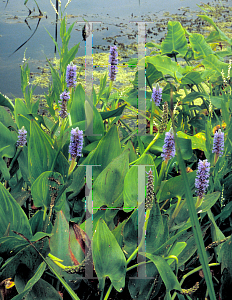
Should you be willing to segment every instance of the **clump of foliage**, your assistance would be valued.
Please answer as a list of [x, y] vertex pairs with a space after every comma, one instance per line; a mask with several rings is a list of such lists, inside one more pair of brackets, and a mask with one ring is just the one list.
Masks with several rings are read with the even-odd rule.
[[[232, 40], [226, 36], [208, 16], [202, 15], [202, 19], [210, 23], [214, 29], [206, 39], [202, 34], [186, 32], [178, 21], [168, 22], [167, 34], [161, 45], [149, 43], [145, 46], [156, 49], [150, 55], [139, 60], [133, 59], [127, 63], [132, 68], [138, 67], [131, 87], [122, 93], [113, 87], [118, 74], [117, 47], [111, 47], [109, 62], [110, 74], [102, 74], [97, 92], [94, 86], [88, 94], [78, 80], [77, 67], [72, 63], [78, 51], [79, 44], [68, 50], [68, 44], [74, 23], [67, 30], [65, 17], [61, 20], [60, 34], [62, 42], [61, 48], [56, 44], [60, 58], [58, 71], [48, 60], [53, 80], [45, 96], [50, 117], [38, 115], [39, 101], [33, 102], [33, 89], [29, 84], [29, 68], [26, 62], [21, 66], [21, 84], [24, 100], [16, 98], [14, 104], [0, 93], [0, 125], [1, 129], [0, 146], [1, 181], [0, 186], [0, 220], [0, 289], [3, 299], [62, 299], [104, 299], [194, 299], [195, 295], [217, 299], [220, 289], [221, 299], [229, 299], [231, 279], [231, 234], [230, 218], [232, 207], [228, 191], [231, 185], [231, 81], [231, 62], [225, 62], [231, 53]], [[138, 128], [132, 129], [123, 116], [124, 107], [138, 113]], [[145, 111], [138, 110], [142, 90], [144, 94]], [[139, 72], [144, 72], [148, 90], [141, 85]], [[226, 50], [217, 50], [214, 45], [220, 42], [228, 44]], [[213, 275], [213, 281], [210, 270], [221, 268], [222, 276]], [[206, 250], [212, 251], [208, 257]]]

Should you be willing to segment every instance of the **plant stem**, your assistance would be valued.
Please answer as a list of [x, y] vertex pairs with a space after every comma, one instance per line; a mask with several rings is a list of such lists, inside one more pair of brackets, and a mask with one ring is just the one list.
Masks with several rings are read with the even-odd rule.
[[148, 146], [144, 151], [142, 155], [136, 160], [130, 163], [129, 165], [131, 165], [135, 163], [140, 159], [145, 156], [145, 155], [153, 145], [158, 139], [160, 135], [159, 131], [154, 138], [150, 143]]
[[152, 100], [151, 112], [150, 123], [150, 134], [153, 135], [153, 117], [155, 106], [154, 105], [154, 101]]
[[113, 287], [113, 286], [112, 282], [104, 298], [104, 300], [107, 300]]
[[[180, 286], [181, 286], [186, 278], [191, 275], [199, 271], [204, 267], [202, 266], [200, 266], [198, 267], [193, 270], [192, 270], [183, 276], [181, 281], [180, 282]], [[220, 263], [211, 263], [213, 264], [208, 264], [208, 267], [211, 267], [220, 265]], [[172, 300], [174, 300], [176, 295], [176, 292], [175, 292], [172, 297]], [[211, 297], [210, 299], [212, 299]]]

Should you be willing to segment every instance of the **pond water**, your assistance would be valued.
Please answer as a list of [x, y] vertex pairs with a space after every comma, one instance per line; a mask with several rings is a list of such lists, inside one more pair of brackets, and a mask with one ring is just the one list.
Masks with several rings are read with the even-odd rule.
[[[190, 25], [193, 21], [197, 19], [197, 13], [204, 13], [196, 4], [208, 3], [210, 5], [229, 5], [227, 0], [202, 1], [192, 0], [166, 0], [164, 1], [156, 0], [88, 0], [83, 1], [72, 0], [65, 11], [68, 16], [68, 26], [76, 21], [83, 22], [83, 18], [89, 21], [101, 22], [93, 25], [93, 53], [104, 51], [108, 51], [109, 45], [113, 45], [114, 42], [126, 44], [125, 46], [137, 41], [136, 34], [137, 27], [135, 21], [145, 21], [149, 22], [146, 29], [149, 34], [147, 34], [146, 42], [150, 41], [159, 42], [166, 32], [167, 21], [173, 18], [173, 14], [177, 15], [176, 19]], [[34, 1], [29, 0], [26, 8], [23, 4], [25, 0], [9, 0], [7, 7], [6, 0], [0, 0], [0, 92], [11, 98], [23, 96], [20, 89], [20, 66], [26, 49], [26, 58], [30, 58], [29, 65], [32, 72], [38, 72], [38, 69], [46, 63], [46, 57], [51, 59], [54, 55], [54, 45], [46, 30], [47, 29], [54, 37], [55, 25], [55, 13], [53, 8], [48, 0], [36, 0], [43, 15], [37, 30], [30, 40], [16, 52], [12, 54], [15, 50], [31, 36], [37, 25], [39, 12], [37, 7]], [[80, 42], [80, 47], [78, 52], [78, 56], [85, 56], [85, 43], [82, 39], [81, 31], [84, 23], [76, 23], [73, 30], [70, 42], [70, 47]], [[62, 3], [60, 11], [64, 11], [66, 1], [62, 1]], [[35, 95], [42, 92], [41, 88], [36, 88]], [[28, 18], [29, 8], [32, 12]]]

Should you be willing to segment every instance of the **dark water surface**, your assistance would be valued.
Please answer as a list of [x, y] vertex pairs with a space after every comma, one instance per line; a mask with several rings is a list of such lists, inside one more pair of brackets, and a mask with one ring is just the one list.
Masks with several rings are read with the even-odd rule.
[[[143, 21], [152, 22], [147, 25], [146, 30], [150, 29], [146, 41], [150, 41], [159, 42], [167, 31], [166, 26], [168, 19], [172, 19], [172, 14], [176, 14], [181, 22], [183, 15], [189, 24], [195, 19], [197, 19], [197, 13], [204, 13], [196, 4], [208, 3], [211, 5], [229, 5], [227, 1], [214, 0], [209, 2], [209, 0], [202, 1], [192, 0], [140, 0], [119, 0], [72, 0], [65, 11], [68, 16], [68, 26], [76, 21], [83, 22], [83, 17], [88, 21], [97, 21], [102, 23], [93, 24], [93, 53], [104, 51], [108, 51], [109, 45], [113, 45], [114, 41], [128, 45], [133, 42], [137, 41], [136, 35], [137, 25], [131, 21]], [[46, 28], [54, 38], [55, 24], [55, 12], [49, 0], [37, 0], [38, 5], [44, 16], [41, 20], [38, 29], [32, 38], [20, 49], [15, 54], [11, 55], [17, 48], [31, 36], [37, 25], [39, 12], [34, 1], [29, 0], [27, 6], [33, 13], [26, 19], [31, 29], [31, 31], [25, 21], [29, 11], [23, 4], [25, 0], [10, 0], [6, 8], [6, 0], [0, 0], [0, 92], [12, 98], [22, 96], [20, 88], [20, 66], [26, 49], [26, 58], [30, 58], [29, 65], [32, 72], [38, 72], [38, 67], [44, 65], [46, 61], [46, 57], [51, 59], [54, 55], [54, 44], [45, 29]], [[85, 56], [85, 43], [82, 39], [81, 30], [84, 23], [76, 23], [73, 30], [69, 46], [71, 47], [81, 41], [78, 56]], [[62, 0], [61, 11], [64, 11], [64, 7], [67, 2]], [[36, 88], [35, 95], [42, 92], [41, 88]], [[55, 0], [51, 1], [55, 4]]]

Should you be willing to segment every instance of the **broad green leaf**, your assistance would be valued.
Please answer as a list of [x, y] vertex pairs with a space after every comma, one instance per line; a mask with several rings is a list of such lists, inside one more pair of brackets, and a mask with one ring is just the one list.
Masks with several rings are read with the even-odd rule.
[[135, 166], [130, 167], [130, 168], [125, 177], [123, 193], [124, 205], [123, 209], [128, 211], [128, 209], [133, 210], [133, 208], [137, 207], [138, 205], [138, 180], [139, 176], [138, 172], [138, 168], [136, 165], [148, 165], [146, 168], [147, 173], [150, 169], [153, 171], [154, 181], [154, 191], [158, 182], [158, 176], [157, 171], [154, 165], [154, 162], [151, 156], [146, 154], [145, 156], [141, 158], [135, 163]]
[[30, 185], [29, 177], [28, 164], [28, 147], [26, 146], [24, 146], [17, 160], [18, 160], [20, 170], [24, 181], [29, 185]]
[[17, 141], [17, 133], [9, 130], [9, 129], [0, 122], [0, 130], [1, 134], [0, 141], [0, 155], [6, 157], [12, 158], [14, 156], [16, 149], [15, 145]]
[[[198, 212], [203, 213], [203, 212], [207, 212], [216, 202], [219, 198], [221, 194], [218, 190], [217, 192], [215, 192], [208, 194], [204, 196], [203, 201], [200, 207], [198, 207]], [[194, 201], [197, 201], [197, 197], [193, 197]]]
[[181, 149], [181, 153], [183, 157], [183, 159], [185, 159], [186, 160], [191, 158], [193, 153], [192, 150], [192, 145], [191, 140], [182, 138], [178, 138], [180, 145]]
[[0, 168], [2, 175], [4, 179], [5, 180], [9, 181], [11, 176], [10, 175], [9, 169], [8, 169], [5, 161], [0, 155]]
[[15, 100], [15, 105], [14, 114], [16, 123], [19, 129], [24, 125], [22, 121], [18, 119], [18, 115], [20, 115], [27, 116], [29, 113], [29, 111], [27, 107], [26, 106], [26, 105], [21, 99], [17, 98]]
[[204, 80], [201, 75], [201, 72], [192, 71], [192, 72], [187, 73], [186, 75], [182, 77], [181, 82], [183, 84], [192, 84], [196, 85], [200, 83]]
[[[25, 281], [22, 285], [17, 275], [16, 274], [15, 281], [15, 282], [17, 290], [20, 294], [14, 297], [13, 299], [16, 300], [20, 300], [22, 299], [24, 295], [26, 295], [29, 291], [34, 285], [40, 279], [44, 272], [46, 268], [46, 263], [44, 262], [42, 262], [35, 273], [33, 277], [29, 279], [29, 277], [27, 284]], [[26, 284], [26, 286], [25, 286], [25, 282]], [[25, 287], [23, 288], [24, 285]], [[21, 273], [20, 275], [22, 275]]]
[[[31, 227], [32, 233], [34, 235], [36, 235], [37, 232], [41, 232], [43, 231], [44, 223], [43, 218], [44, 212], [43, 210], [39, 210], [30, 218], [29, 222]], [[49, 222], [47, 228], [46, 232], [47, 234], [51, 233], [53, 227], [51, 222]]]
[[206, 150], [206, 146], [205, 143], [206, 139], [204, 134], [201, 132], [193, 136], [190, 136], [180, 131], [178, 132], [177, 133], [178, 137], [184, 138], [186, 139], [190, 139], [192, 142], [192, 149], [198, 149], [204, 151]]
[[211, 69], [215, 71], [217, 76], [221, 76], [222, 69], [224, 72], [224, 74], [227, 74], [228, 70], [228, 64], [225, 63], [220, 61], [214, 54], [211, 54], [209, 55], [203, 59], [202, 63], [205, 67], [206, 68]]
[[[133, 274], [129, 274], [129, 280], [128, 287], [130, 294], [132, 298], [138, 300], [142, 300], [146, 299], [147, 296], [151, 287], [154, 282], [154, 280], [157, 280], [158, 271], [157, 270], [153, 263], [147, 263], [146, 266], [146, 276], [149, 278], [138, 278], [137, 268], [135, 268]], [[154, 287], [154, 291], [152, 293], [152, 298], [149, 299], [155, 299], [154, 297], [158, 294], [159, 290], [160, 289], [158, 284], [157, 283]], [[134, 279], [132, 278], [135, 277]]]
[[[0, 106], [0, 121], [2, 124], [8, 128], [11, 126], [12, 127], [16, 129], [16, 125], [8, 111], [3, 107]], [[1, 92], [0, 94], [1, 96]]]
[[[11, 257], [2, 265], [1, 270], [0, 276], [4, 278], [14, 277], [17, 272], [18, 274], [18, 267], [22, 266], [22, 262], [23, 262], [25, 269], [26, 267], [32, 270], [36, 270], [43, 260], [41, 256], [38, 252], [39, 251], [42, 255], [46, 257], [49, 252], [49, 249], [48, 238], [38, 241], [35, 243], [33, 243], [34, 247], [22, 238], [21, 237], [22, 242], [25, 241], [26, 243], [21, 247], [17, 249], [14, 250], [16, 250], [14, 256]], [[15, 238], [13, 237], [8, 237], [11, 238]], [[8, 242], [12, 242], [10, 241], [5, 241]]]
[[224, 32], [221, 31], [213, 21], [211, 18], [205, 15], [198, 15], [201, 19], [205, 20], [211, 24], [215, 29], [217, 31], [219, 38], [220, 36], [221, 41], [225, 41], [231, 45], [232, 43], [230, 39], [230, 38], [227, 37]]
[[13, 230], [18, 232], [29, 238], [32, 236], [31, 228], [29, 224], [29, 222], [26, 215], [20, 206], [0, 182], [0, 208], [1, 206], [0, 215], [0, 224], [1, 222], [0, 230], [0, 237], [4, 236], [5, 233], [10, 222], [10, 235], [16, 235], [11, 231]]
[[182, 77], [182, 73], [183, 71], [181, 66], [180, 66], [175, 62], [171, 60], [172, 59], [166, 56], [156, 55], [158, 56], [154, 56], [150, 57], [151, 56], [146, 57], [146, 62], [153, 64], [158, 71], [162, 72], [163, 76], [166, 75], [170, 75], [175, 78], [181, 79]]
[[[164, 185], [163, 185], [160, 197], [160, 201], [165, 201], [163, 200], [170, 199], [176, 197], [182, 197], [185, 193], [185, 188], [182, 176], [178, 176], [174, 177], [169, 179], [170, 180], [165, 181]], [[189, 182], [190, 188], [191, 189], [195, 188], [194, 187], [196, 174], [196, 171], [194, 171], [187, 174]]]
[[222, 283], [221, 287], [220, 292], [222, 298], [220, 299], [230, 299], [231, 297], [232, 274], [232, 242], [231, 235], [230, 237], [222, 246], [220, 254], [221, 258], [221, 275], [222, 273], [221, 281]]
[[99, 221], [93, 237], [93, 242], [92, 252], [94, 265], [97, 275], [99, 279], [109, 277], [115, 289], [119, 292], [121, 292], [125, 285], [126, 267], [126, 259], [117, 241], [105, 223], [101, 218]]
[[167, 241], [169, 234], [167, 220], [167, 216], [162, 216], [160, 211], [160, 207], [158, 203], [154, 203], [149, 216], [146, 232], [146, 252], [151, 253], [152, 253]]
[[[85, 102], [85, 113], [86, 121], [87, 125], [86, 132], [90, 131], [91, 134], [93, 131], [93, 136], [89, 135], [87, 137], [90, 142], [92, 142], [96, 140], [100, 140], [104, 134], [104, 126], [102, 120], [102, 118], [100, 114], [95, 106], [91, 106], [87, 100]], [[92, 126], [93, 128], [90, 127]]]
[[209, 44], [207, 44], [205, 40], [203, 35], [196, 33], [194, 33], [189, 36], [190, 44], [194, 52], [194, 57], [196, 60], [204, 58], [208, 56], [209, 55], [214, 53], [212, 49]]
[[103, 171], [108, 164], [115, 158], [121, 154], [121, 147], [118, 133], [118, 129], [115, 125], [110, 128], [110, 129], [104, 137], [99, 141], [97, 148], [93, 151], [95, 151], [93, 155], [93, 163], [91, 164], [97, 165], [101, 165], [99, 166], [94, 166], [93, 169], [93, 173], [95, 178], [96, 174], [99, 175], [101, 171]]
[[120, 116], [123, 112], [124, 108], [125, 110], [126, 105], [123, 105], [114, 110], [112, 110], [105, 112], [100, 112], [100, 114], [103, 120], [113, 117]]
[[91, 242], [85, 231], [80, 228], [80, 226], [72, 222], [69, 225], [69, 248], [71, 257], [75, 264], [80, 263], [84, 260], [87, 255]]
[[62, 63], [64, 69], [66, 70], [68, 64], [74, 59], [76, 54], [77, 54], [79, 47], [80, 43], [78, 43], [78, 44], [74, 46], [69, 50], [67, 54], [64, 58], [63, 62]]
[[[71, 255], [69, 243], [69, 225], [62, 211], [58, 211], [57, 214], [54, 226], [52, 231], [52, 235], [50, 239], [50, 244], [51, 254], [63, 260], [62, 264], [67, 265], [65, 266], [70, 266], [74, 265], [74, 262]], [[64, 272], [59, 269], [58, 269], [60, 273], [64, 274]]]
[[10, 99], [2, 94], [1, 92], [0, 94], [0, 105], [3, 106], [8, 107], [13, 113], [14, 109], [14, 106]]
[[148, 62], [147, 61], [146, 72], [146, 78], [150, 86], [152, 86], [152, 85], [157, 79], [162, 78], [162, 73], [156, 69], [156, 67], [152, 64]]
[[185, 36], [185, 32], [183, 28], [179, 22], [175, 21], [169, 21], [168, 24], [168, 32], [165, 39], [164, 40], [161, 45], [161, 51], [162, 55], [167, 54], [175, 54], [175, 55], [179, 54], [184, 57], [187, 52], [187, 41]]
[[53, 198], [54, 202], [54, 207], [56, 211], [59, 211], [66, 200], [65, 193], [63, 193], [59, 198], [57, 202], [56, 199], [59, 194], [64, 184], [63, 178], [60, 173], [50, 171], [46, 171], [41, 174], [34, 182], [31, 187], [31, 191], [33, 199], [34, 205], [37, 207], [49, 207]]
[[181, 287], [177, 279], [172, 270], [165, 259], [159, 256], [153, 255], [149, 253], [140, 253], [152, 260], [156, 267], [166, 287], [166, 293], [170, 293], [170, 291], [174, 289], [180, 291], [181, 291]]
[[120, 207], [123, 202], [123, 193], [124, 179], [126, 174], [129, 169], [129, 149], [128, 149], [117, 157], [111, 162], [107, 166], [99, 175], [96, 179], [93, 185], [93, 205], [95, 208], [100, 207], [103, 205], [107, 205], [107, 207]]
[[100, 99], [105, 89], [107, 81], [107, 72], [106, 74], [101, 76], [100, 80], [100, 84], [98, 96], [98, 100]]
[[72, 123], [74, 123], [85, 120], [85, 92], [81, 84], [78, 84], [76, 88], [74, 94], [71, 108], [70, 113], [72, 121]]
[[46, 281], [42, 279], [41, 278], [46, 267], [46, 263], [42, 262], [35, 274], [28, 268], [21, 264], [17, 270], [17, 273], [14, 279], [16, 288], [17, 290], [20, 294], [14, 297], [13, 299], [16, 300], [26, 299], [25, 300], [35, 299], [39, 300], [40, 299], [60, 300], [62, 299], [61, 297], [54, 287]]
[[39, 126], [34, 120], [31, 120], [30, 125], [30, 136], [28, 148], [28, 165], [30, 180], [32, 184], [43, 172], [48, 171], [51, 169], [52, 164], [55, 157], [56, 152], [49, 137]]

